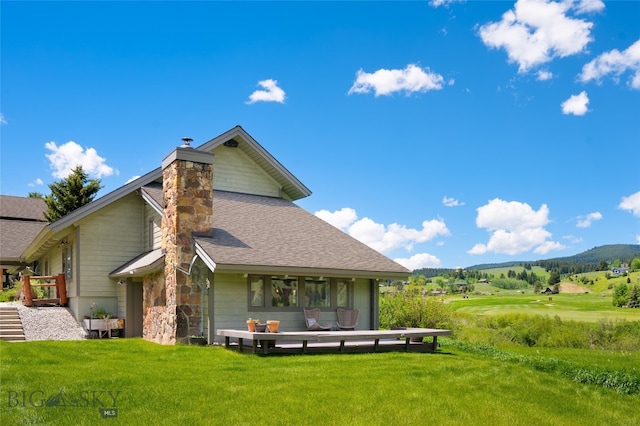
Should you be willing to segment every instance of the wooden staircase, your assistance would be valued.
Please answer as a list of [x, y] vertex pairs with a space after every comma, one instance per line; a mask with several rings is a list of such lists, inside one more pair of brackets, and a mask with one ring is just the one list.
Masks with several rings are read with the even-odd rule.
[[0, 339], [7, 341], [24, 341], [25, 339], [23, 327], [17, 308], [14, 306], [0, 306]]

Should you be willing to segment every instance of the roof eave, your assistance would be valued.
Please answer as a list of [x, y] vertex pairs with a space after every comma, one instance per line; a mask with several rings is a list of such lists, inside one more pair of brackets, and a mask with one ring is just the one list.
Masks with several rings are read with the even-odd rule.
[[267, 274], [281, 275], [304, 276], [346, 277], [347, 278], [374, 279], [382, 280], [391, 279], [397, 279], [406, 280], [411, 274], [410, 272], [390, 271], [369, 271], [345, 269], [317, 268], [283, 266], [261, 265], [227, 264], [219, 264], [218, 262], [216, 272], [231, 273], [244, 273]]

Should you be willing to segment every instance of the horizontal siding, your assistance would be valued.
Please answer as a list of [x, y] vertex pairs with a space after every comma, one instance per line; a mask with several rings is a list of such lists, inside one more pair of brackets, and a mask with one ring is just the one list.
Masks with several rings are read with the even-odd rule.
[[[116, 287], [117, 305], [117, 313], [113, 313], [119, 318], [126, 318], [127, 306], [127, 301], [126, 294], [127, 286], [126, 284], [122, 285], [118, 284]], [[140, 310], [143, 307], [139, 307]]]
[[364, 330], [371, 329], [371, 324], [369, 312], [371, 308], [370, 287], [369, 279], [357, 279], [354, 283], [354, 307], [360, 309], [360, 312], [357, 329]]
[[79, 224], [80, 236], [80, 296], [87, 297], [116, 297], [116, 281], [109, 278], [108, 274], [115, 269], [138, 255], [144, 250], [143, 235], [143, 216], [144, 212], [142, 200], [135, 194], [131, 194], [90, 215]]
[[220, 145], [213, 151], [215, 155], [213, 167], [214, 182], [213, 187], [217, 190], [221, 190], [274, 197], [280, 197], [280, 187], [277, 182], [240, 150]]

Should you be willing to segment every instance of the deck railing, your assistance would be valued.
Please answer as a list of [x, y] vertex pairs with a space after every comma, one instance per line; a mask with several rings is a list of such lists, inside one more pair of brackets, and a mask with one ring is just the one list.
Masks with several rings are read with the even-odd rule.
[[[47, 304], [56, 304], [64, 306], [68, 305], [65, 276], [64, 274], [60, 274], [53, 276], [39, 276], [23, 275], [22, 279], [23, 281], [23, 302], [25, 306], [29, 306]], [[35, 287], [55, 288], [56, 297], [52, 298], [34, 298], [32, 290]]]

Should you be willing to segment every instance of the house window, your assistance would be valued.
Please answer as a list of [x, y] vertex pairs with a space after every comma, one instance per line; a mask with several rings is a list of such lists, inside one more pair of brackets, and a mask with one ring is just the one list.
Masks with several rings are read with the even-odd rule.
[[352, 306], [352, 293], [353, 295], [352, 286], [352, 281], [345, 279], [337, 279], [336, 281], [337, 307], [348, 307]]
[[271, 276], [271, 300], [270, 307], [298, 307], [298, 278], [294, 277], [293, 278], [289, 277]]
[[297, 310], [302, 307], [315, 307], [333, 309], [340, 307], [351, 307], [353, 303], [353, 280], [344, 278], [304, 277], [278, 276], [249, 275], [248, 280], [248, 306], [250, 311], [260, 311]]
[[331, 291], [329, 279], [307, 277], [305, 280], [305, 307], [327, 307], [331, 306]]
[[264, 277], [260, 276], [250, 276], [250, 307], [264, 307], [264, 287], [265, 289], [264, 281]]
[[62, 270], [65, 275], [66, 280], [71, 280], [73, 277], [73, 259], [72, 254], [73, 252], [71, 244], [66, 244], [62, 250]]

